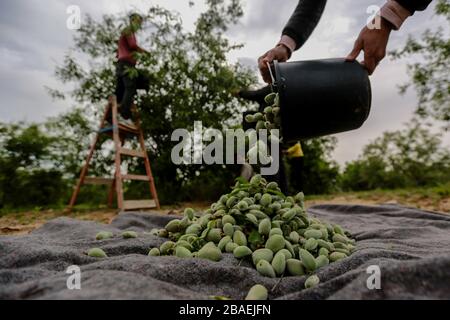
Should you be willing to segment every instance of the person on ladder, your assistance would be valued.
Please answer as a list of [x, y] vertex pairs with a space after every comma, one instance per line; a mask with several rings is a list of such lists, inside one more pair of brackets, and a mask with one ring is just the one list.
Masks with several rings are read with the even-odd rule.
[[132, 106], [137, 89], [148, 89], [150, 82], [150, 76], [144, 71], [136, 68], [138, 56], [143, 53], [149, 54], [149, 52], [137, 45], [136, 32], [140, 30], [143, 22], [143, 17], [136, 13], [129, 15], [129, 25], [123, 30], [118, 42], [116, 74], [116, 96], [120, 115], [119, 122], [129, 127], [135, 127], [132, 117]]

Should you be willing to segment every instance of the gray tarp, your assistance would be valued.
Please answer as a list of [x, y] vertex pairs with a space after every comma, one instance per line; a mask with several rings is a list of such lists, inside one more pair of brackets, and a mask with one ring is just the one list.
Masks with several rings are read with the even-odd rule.
[[[264, 284], [270, 291], [270, 299], [397, 299], [450, 298], [450, 216], [389, 205], [379, 206], [358, 206], [322, 205], [309, 208], [310, 215], [340, 224], [352, 232], [357, 241], [357, 251], [349, 258], [322, 268], [317, 273], [321, 280], [320, 285], [312, 289], [303, 289], [305, 277], [286, 277], [281, 280], [262, 277], [245, 263], [238, 266], [238, 261], [227, 253], [219, 263], [198, 259], [181, 259], [174, 257], [147, 257], [149, 248], [159, 245], [165, 240], [148, 234], [152, 228], [164, 226], [173, 217], [142, 213], [121, 214], [109, 225], [63, 218], [53, 220], [26, 236], [0, 236], [0, 298], [7, 299], [207, 299], [212, 295], [220, 295], [242, 300], [250, 287], [257, 283]], [[65, 269], [71, 265], [79, 265], [81, 269], [81, 290], [67, 290]], [[139, 233], [139, 238], [126, 240], [119, 236], [109, 240], [95, 241], [95, 234], [101, 230], [107, 230], [119, 235], [122, 230], [133, 230]], [[381, 272], [381, 290], [369, 290], [366, 286], [369, 265], [379, 265]], [[94, 259], [83, 254], [91, 247], [102, 247], [108, 255], [108, 259]]]

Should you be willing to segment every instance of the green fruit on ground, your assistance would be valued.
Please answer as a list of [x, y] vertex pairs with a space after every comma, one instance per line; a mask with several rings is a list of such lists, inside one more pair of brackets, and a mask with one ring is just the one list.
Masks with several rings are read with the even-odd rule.
[[289, 274], [293, 276], [301, 276], [305, 274], [305, 271], [303, 265], [301, 261], [296, 259], [288, 259], [286, 262], [286, 267]]
[[236, 223], [236, 222], [233, 216], [232, 216], [228, 214], [229, 215], [224, 215], [222, 218], [222, 224], [224, 225], [228, 223], [232, 224], [230, 225], [235, 225]]
[[286, 256], [280, 251], [276, 253], [273, 259], [271, 264], [277, 276], [278, 275], [279, 276], [283, 274], [285, 270], [286, 266]]
[[88, 256], [98, 258], [106, 258], [107, 256], [105, 252], [100, 248], [93, 248], [88, 251]]
[[162, 255], [166, 255], [170, 254], [172, 250], [175, 245], [175, 243], [171, 241], [167, 241], [162, 244], [161, 245], [159, 249], [161, 254]]
[[238, 230], [234, 232], [233, 237], [233, 242], [237, 244], [239, 246], [246, 246], [247, 244], [247, 239], [245, 235], [242, 231]]
[[316, 275], [311, 275], [305, 282], [305, 288], [312, 288], [316, 286], [320, 283], [320, 280], [318, 276]]
[[276, 234], [269, 237], [269, 238], [266, 243], [265, 247], [268, 249], [272, 250], [275, 253], [284, 248], [285, 246], [285, 240], [283, 236], [281, 235]]
[[136, 238], [138, 237], [138, 234], [136, 232], [132, 231], [126, 231], [122, 233], [122, 237], [125, 239]]
[[214, 228], [209, 231], [206, 237], [206, 240], [211, 242], [218, 243], [221, 239], [222, 238], [221, 236], [222, 230], [218, 228]]
[[253, 265], [254, 263], [255, 267], [260, 260], [265, 260], [270, 263], [272, 260], [274, 255], [272, 251], [272, 250], [264, 248], [260, 249], [258, 249], [253, 252], [252, 255]]
[[149, 252], [149, 254], [147, 255], [152, 256], [160, 256], [160, 252], [158, 248], [152, 248]]
[[217, 261], [221, 260], [222, 255], [220, 250], [217, 247], [209, 245], [210, 246], [205, 246], [201, 249], [198, 252], [198, 258], [205, 259], [206, 259], [217, 262]]
[[229, 242], [225, 245], [225, 251], [228, 253], [233, 253], [234, 249], [238, 247], [239, 246], [235, 243], [231, 241]]
[[238, 246], [238, 247], [234, 249], [233, 253], [234, 257], [240, 259], [245, 257], [248, 256], [252, 255], [252, 250], [246, 246]]
[[326, 256], [322, 255], [320, 255], [315, 259], [316, 263], [316, 268], [320, 268], [329, 264], [329, 260]]
[[270, 219], [263, 219], [259, 224], [258, 228], [258, 232], [262, 235], [267, 236], [269, 236], [271, 229], [271, 223]]
[[316, 264], [314, 256], [309, 252], [308, 251], [303, 249], [299, 249], [299, 254], [300, 260], [301, 260], [304, 267], [309, 271], [314, 271], [316, 268]]
[[181, 227], [181, 225], [180, 227], [181, 221], [179, 219], [176, 219], [169, 221], [165, 227], [165, 229], [169, 232], [176, 232], [180, 231]]
[[338, 252], [334, 252], [329, 255], [329, 259], [331, 262], [335, 262], [343, 259], [347, 257], [348, 256], [344, 253]]
[[193, 220], [195, 211], [191, 208], [187, 208], [184, 210], [184, 214], [186, 218], [187, 217], [189, 220]]
[[313, 238], [309, 238], [304, 245], [304, 248], [309, 251], [313, 251], [317, 248], [318, 244], [317, 240]]
[[255, 285], [249, 290], [249, 291], [245, 299], [246, 300], [267, 300], [268, 296], [268, 292], [266, 288], [263, 286], [259, 284]]
[[317, 239], [321, 239], [322, 237], [323, 236], [321, 231], [319, 230], [314, 229], [310, 229], [310, 230], [305, 231], [304, 236], [306, 239], [312, 238]]
[[233, 225], [230, 223], [226, 223], [223, 227], [223, 231], [226, 236], [228, 236], [232, 237], [235, 231]]
[[175, 255], [180, 258], [191, 258], [192, 256], [191, 252], [186, 248], [184, 247], [178, 246], [180, 247], [176, 247], [175, 251]]
[[102, 231], [98, 233], [97, 232], [96, 239], [97, 240], [105, 240], [113, 237], [113, 234], [110, 232]]
[[230, 236], [226, 236], [224, 237], [220, 240], [218, 244], [218, 248], [223, 252], [225, 251], [225, 248], [228, 243], [232, 241], [231, 237]]
[[272, 236], [277, 234], [279, 235], [283, 235], [283, 233], [281, 229], [279, 228], [273, 228], [270, 230], [269, 237], [273, 237]]
[[256, 266], [257, 271], [262, 275], [268, 277], [273, 278], [277, 277], [276, 276], [275, 272], [271, 264], [265, 260], [260, 260]]

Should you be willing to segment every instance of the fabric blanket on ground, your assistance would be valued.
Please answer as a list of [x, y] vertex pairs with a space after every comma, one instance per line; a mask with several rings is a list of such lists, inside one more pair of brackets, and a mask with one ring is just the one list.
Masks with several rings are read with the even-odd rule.
[[[174, 217], [145, 213], [120, 213], [110, 225], [64, 218], [54, 219], [26, 236], [0, 236], [0, 299], [208, 299], [212, 296], [224, 296], [234, 299], [243, 299], [250, 287], [259, 282], [270, 290], [268, 299], [450, 299], [450, 215], [441, 214], [391, 205], [371, 206], [320, 205], [307, 209], [310, 215], [339, 224], [349, 230], [357, 240], [357, 250], [350, 257], [319, 269], [317, 274], [322, 281], [316, 288], [304, 289], [305, 276], [273, 279], [260, 276], [257, 271], [246, 262], [240, 264], [231, 254], [224, 254], [220, 263], [199, 259], [182, 259], [174, 257], [153, 257], [148, 255], [149, 248], [158, 246], [166, 240], [149, 234], [151, 228], [161, 228]], [[71, 264], [81, 267], [81, 290], [69, 290], [66, 283], [69, 276], [66, 271]], [[366, 269], [372, 265], [379, 266], [381, 273], [381, 289], [367, 289], [367, 279], [372, 275]], [[86, 251], [93, 247], [100, 247], [108, 254], [108, 258], [100, 259], [87, 256]], [[116, 236], [112, 239], [97, 241], [94, 236], [102, 230], [113, 232]], [[123, 230], [133, 230], [139, 233], [139, 238], [123, 239], [120, 235]]]

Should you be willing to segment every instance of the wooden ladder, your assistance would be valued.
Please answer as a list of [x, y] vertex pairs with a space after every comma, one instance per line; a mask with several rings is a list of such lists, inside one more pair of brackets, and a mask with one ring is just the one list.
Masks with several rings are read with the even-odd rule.
[[[84, 166], [81, 171], [80, 177], [72, 195], [68, 208], [69, 212], [72, 209], [76, 202], [82, 184], [109, 185], [108, 206], [112, 207], [115, 191], [117, 198], [117, 206], [120, 211], [155, 208], [160, 209], [156, 188], [155, 186], [150, 163], [145, 147], [144, 138], [140, 123], [141, 122], [135, 107], [134, 108], [136, 120], [134, 127], [118, 122], [118, 110], [116, 96], [110, 96], [106, 108], [105, 113], [100, 124], [100, 129], [97, 133], [91, 146]], [[90, 162], [92, 158], [101, 134], [109, 134], [112, 138], [114, 142], [115, 154], [115, 173], [114, 178], [88, 177], [87, 174]], [[123, 180], [132, 180], [145, 181], [149, 183], [150, 195], [152, 196], [152, 200], [124, 200], [123, 185]], [[122, 156], [136, 157], [144, 159], [146, 175], [127, 174], [123, 175], [121, 172], [121, 162]], [[126, 138], [131, 135], [137, 136], [141, 150], [133, 150], [124, 148], [123, 145]], [[112, 115], [112, 127], [108, 122], [108, 118]]]

